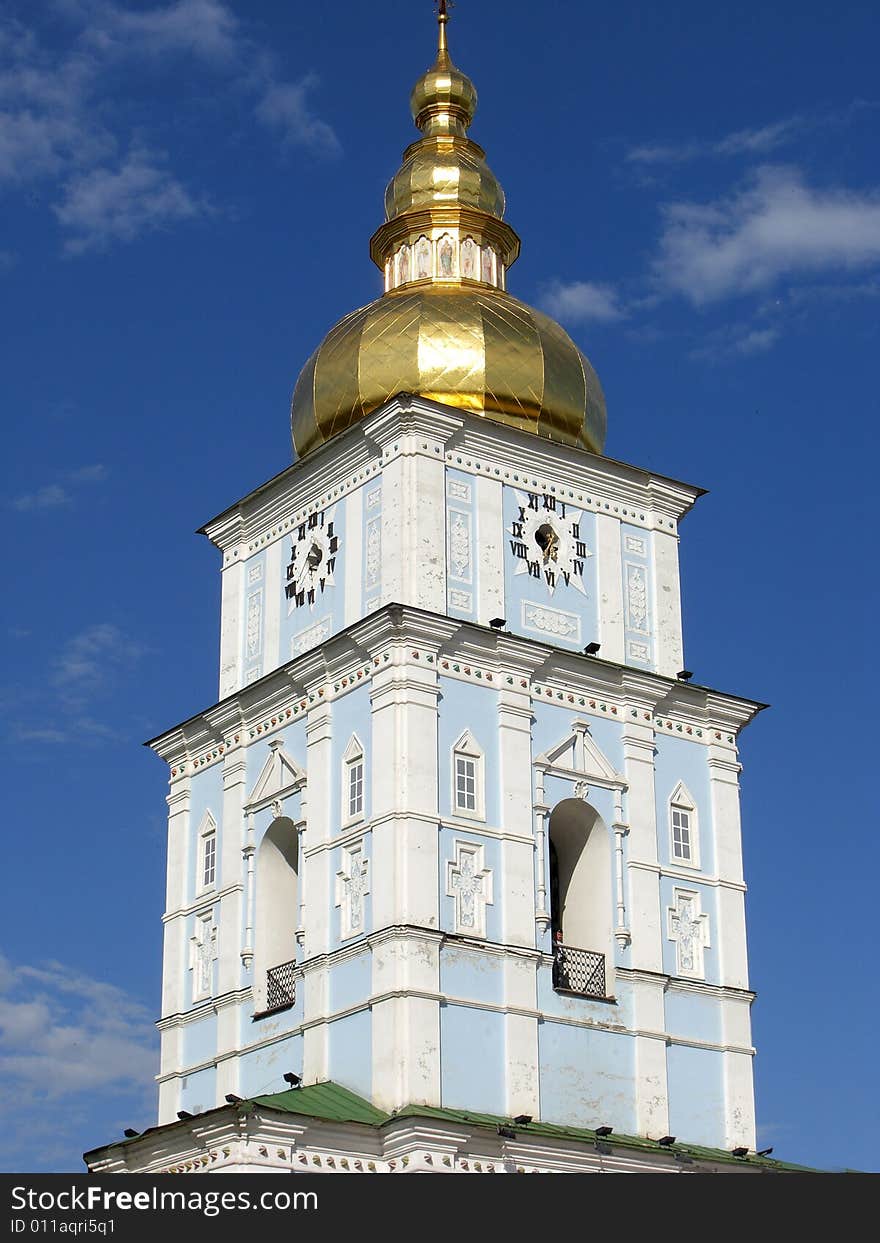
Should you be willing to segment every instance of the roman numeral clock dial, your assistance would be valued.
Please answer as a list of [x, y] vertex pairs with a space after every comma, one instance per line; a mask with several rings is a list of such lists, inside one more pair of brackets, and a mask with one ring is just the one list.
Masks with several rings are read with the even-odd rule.
[[514, 489], [518, 505], [518, 514], [509, 527], [509, 550], [516, 562], [515, 573], [528, 575], [543, 582], [551, 597], [559, 586], [573, 587], [586, 596], [583, 578], [585, 562], [592, 554], [582, 538], [580, 527], [583, 512], [573, 508], [556, 495], [525, 492]]
[[334, 519], [335, 507], [311, 515], [293, 531], [291, 539], [291, 558], [286, 570], [285, 593], [290, 609], [307, 607], [312, 611], [317, 601], [334, 583], [334, 574], [341, 541], [334, 530]]

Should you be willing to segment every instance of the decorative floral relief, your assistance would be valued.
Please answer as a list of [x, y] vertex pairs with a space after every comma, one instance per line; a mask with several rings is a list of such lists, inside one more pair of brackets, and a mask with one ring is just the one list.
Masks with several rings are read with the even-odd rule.
[[645, 643], [631, 641], [628, 646], [629, 654], [632, 659], [644, 662], [649, 662], [650, 658], [649, 646]]
[[263, 567], [262, 562], [250, 567], [248, 571], [248, 584], [251, 585], [262, 580], [263, 576]]
[[646, 577], [644, 569], [638, 566], [627, 564], [627, 606], [630, 628], [642, 632], [647, 632], [647, 594]]
[[262, 633], [262, 590], [258, 590], [247, 597], [246, 659], [254, 659], [260, 654]]
[[381, 487], [377, 487], [366, 494], [366, 505], [367, 509], [373, 509], [378, 507], [381, 502]]
[[646, 547], [645, 542], [642, 538], [630, 535], [626, 535], [626, 551], [633, 553], [639, 556], [646, 556]]
[[452, 498], [468, 503], [470, 503], [471, 497], [471, 489], [469, 485], [460, 480], [450, 478], [447, 482], [447, 495]]
[[527, 628], [543, 633], [561, 637], [579, 639], [580, 635], [581, 621], [577, 615], [547, 608], [539, 605], [535, 605], [524, 602], [523, 607], [523, 625]]
[[450, 606], [463, 611], [472, 611], [472, 593], [456, 589], [449, 591], [449, 598]]
[[471, 574], [471, 547], [470, 524], [469, 516], [457, 511], [451, 511], [449, 523], [451, 574], [454, 578], [469, 581]]
[[367, 528], [366, 551], [366, 583], [369, 588], [378, 584], [381, 572], [381, 520], [377, 518], [369, 522]]
[[323, 642], [330, 634], [331, 627], [330, 618], [324, 618], [303, 631], [291, 640], [291, 656], [297, 656]]

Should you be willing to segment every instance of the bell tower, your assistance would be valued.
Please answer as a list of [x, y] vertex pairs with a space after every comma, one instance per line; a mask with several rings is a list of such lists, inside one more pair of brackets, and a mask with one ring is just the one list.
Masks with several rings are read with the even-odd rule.
[[763, 706], [685, 679], [678, 560], [679, 528], [702, 489], [604, 456], [606, 401], [594, 369], [561, 326], [506, 290], [521, 242], [504, 218], [505, 195], [470, 132], [477, 90], [449, 57], [446, 4], [440, 4], [437, 58], [411, 91], [411, 110], [419, 134], [385, 192], [385, 218], [369, 242], [384, 292], [331, 329], [298, 375], [291, 410], [295, 463], [202, 528], [221, 556], [222, 594], [219, 701], [151, 742], [170, 775], [159, 1127], [89, 1155], [90, 1169], [254, 1168], [398, 1169], [667, 1169], [675, 1156], [711, 1169], [744, 1163], [755, 1136], [736, 738]]

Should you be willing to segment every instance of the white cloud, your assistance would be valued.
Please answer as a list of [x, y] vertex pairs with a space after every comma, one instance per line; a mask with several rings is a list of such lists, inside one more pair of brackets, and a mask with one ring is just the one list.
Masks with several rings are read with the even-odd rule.
[[666, 144], [642, 144], [630, 149], [625, 156], [628, 162], [645, 165], [680, 164], [704, 157], [722, 157], [746, 154], [764, 155], [791, 140], [811, 124], [805, 117], [793, 116], [782, 120], [759, 127], [741, 129], [716, 140], [689, 140], [680, 143]]
[[615, 290], [609, 285], [583, 281], [563, 282], [556, 279], [546, 287], [541, 298], [541, 305], [554, 317], [569, 321], [594, 321], [607, 322], [619, 320], [626, 315]]
[[21, 495], [11, 502], [12, 508], [22, 512], [36, 511], [55, 508], [69, 504], [72, 498], [67, 490], [58, 484], [51, 484], [42, 487], [31, 493]]
[[33, 1098], [51, 1101], [85, 1091], [147, 1089], [155, 1069], [155, 1040], [150, 1012], [121, 989], [56, 962], [35, 966], [14, 966], [0, 955], [0, 1073], [5, 1081], [7, 1094], [22, 1092]]
[[[73, 497], [68, 488], [57, 482], [42, 486], [33, 492], [21, 495], [10, 502], [11, 507], [21, 512], [28, 512], [52, 509], [72, 503]], [[63, 477], [64, 483], [74, 485], [101, 482], [107, 477], [107, 469], [102, 463], [95, 463], [68, 471]]]
[[324, 154], [337, 154], [340, 150], [340, 143], [332, 127], [314, 115], [308, 104], [307, 94], [316, 84], [317, 79], [311, 74], [296, 83], [271, 83], [265, 89], [256, 107], [256, 115], [263, 123], [279, 132], [285, 145], [294, 145], [307, 147]]
[[106, 479], [108, 474], [106, 466], [100, 463], [96, 463], [77, 468], [69, 472], [67, 477], [74, 483], [100, 482]]
[[[222, 0], [174, 0], [144, 7], [112, 0], [54, 0], [52, 11], [68, 18], [71, 32], [66, 45], [43, 45], [38, 37], [38, 12], [32, 30], [14, 19], [0, 25], [0, 188], [16, 188], [40, 179], [58, 184], [58, 198], [52, 207], [60, 225], [69, 234], [64, 249], [69, 256], [87, 253], [208, 214], [205, 199], [186, 187], [164, 159], [146, 151], [126, 123], [126, 85], [110, 109], [102, 93], [108, 80], [120, 83], [120, 66], [127, 62], [128, 76], [137, 89], [136, 64], [165, 64], [169, 56], [186, 57], [221, 74], [233, 88], [255, 97], [258, 119], [281, 134], [285, 146], [296, 145], [324, 155], [340, 149], [334, 130], [309, 107], [306, 95], [315, 82], [310, 75], [295, 83], [274, 82], [273, 54], [247, 34], [233, 8]], [[128, 148], [130, 153], [114, 166], [118, 151]], [[192, 71], [180, 79], [189, 82]]]
[[72, 234], [65, 244], [66, 253], [77, 255], [87, 251], [104, 249], [114, 242], [129, 242], [143, 234], [165, 228], [171, 224], [203, 215], [210, 209], [205, 202], [197, 200], [162, 164], [163, 156], [141, 149], [131, 151], [117, 169], [97, 168], [75, 176], [67, 182], [62, 202], [53, 209], [61, 225]]
[[815, 189], [806, 184], [800, 171], [791, 167], [767, 166], [760, 168], [743, 188], [727, 199], [707, 204], [680, 201], [663, 207], [663, 227], [653, 271], [662, 289], [680, 294], [697, 306], [767, 288], [781, 278], [866, 267], [880, 260], [880, 195], [874, 192], [858, 192], [841, 189]]
[[135, 10], [102, 0], [91, 3], [68, 6], [70, 12], [79, 11], [80, 18], [87, 17], [86, 40], [105, 52], [129, 52], [158, 55], [174, 52], [189, 53], [208, 61], [229, 62], [238, 54], [238, 20], [228, 6], [219, 0], [181, 0], [140, 10]]
[[782, 334], [776, 326], [759, 327], [749, 324], [732, 324], [709, 334], [703, 344], [690, 351], [690, 358], [714, 361], [724, 361], [756, 355], [770, 350]]
[[144, 655], [146, 650], [142, 644], [126, 635], [115, 625], [106, 622], [91, 625], [67, 641], [56, 660], [52, 677], [53, 684], [60, 689], [69, 700], [81, 704], [98, 692], [117, 670], [129, 668]]

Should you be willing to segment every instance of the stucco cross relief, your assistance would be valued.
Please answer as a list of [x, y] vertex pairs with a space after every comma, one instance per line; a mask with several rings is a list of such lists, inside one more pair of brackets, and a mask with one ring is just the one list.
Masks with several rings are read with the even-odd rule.
[[212, 993], [212, 966], [217, 957], [217, 927], [211, 923], [211, 918], [197, 920], [195, 935], [191, 938], [190, 949], [190, 967], [193, 971], [193, 993], [195, 997], [203, 996]]
[[483, 847], [468, 843], [456, 842], [456, 858], [447, 861], [447, 894], [455, 900], [455, 930], [485, 937], [485, 909], [487, 904], [492, 904], [492, 871], [484, 867]]
[[370, 892], [368, 878], [369, 863], [363, 856], [363, 842], [358, 842], [343, 851], [343, 865], [336, 877], [336, 905], [341, 907], [341, 937], [354, 936], [362, 930], [364, 919], [363, 897]]
[[668, 908], [669, 939], [676, 943], [676, 974], [704, 979], [704, 949], [710, 945], [708, 915], [701, 912], [700, 894], [676, 889], [673, 894], [673, 905]]

